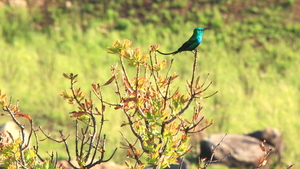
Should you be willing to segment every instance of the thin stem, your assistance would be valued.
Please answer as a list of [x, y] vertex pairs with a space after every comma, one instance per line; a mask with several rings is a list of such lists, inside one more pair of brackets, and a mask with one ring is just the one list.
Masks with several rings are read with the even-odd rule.
[[9, 113], [13, 120], [15, 124], [19, 125], [18, 126], [21, 130], [21, 135], [22, 139], [21, 148], [20, 150], [23, 150], [22, 146], [23, 147], [25, 143], [25, 129], [23, 125], [21, 124], [20, 123], [16, 118], [14, 114], [9, 108], [10, 107], [6, 107], [5, 111], [9, 112]]
[[168, 76], [174, 61], [174, 59], [171, 59], [170, 65], [168, 69], [166, 75], [166, 79]]
[[191, 88], [191, 94], [192, 92], [192, 87], [194, 82], [195, 74], [197, 65], [196, 62], [197, 64], [198, 51], [196, 48], [194, 56], [194, 60], [192, 73], [191, 84], [190, 82]]
[[137, 136], [137, 138], [140, 142], [143, 150], [148, 153], [149, 151], [145, 149], [143, 142], [144, 142], [143, 138], [136, 132], [133, 126], [133, 123], [131, 119], [131, 117], [123, 108], [123, 111], [127, 117], [129, 124], [131, 130], [135, 136], [136, 138]]
[[[158, 72], [156, 72], [157, 74], [155, 74], [153, 60], [152, 54], [150, 52], [149, 56], [150, 54], [150, 60], [151, 68], [151, 72], [150, 77], [153, 76], [157, 91], [159, 91], [160, 94], [163, 98], [163, 95], [158, 84], [158, 78], [157, 80], [158, 77]], [[156, 63], [157, 65], [157, 59], [155, 56]], [[156, 54], [155, 55], [156, 57]]]
[[231, 153], [228, 154], [222, 158], [218, 160], [213, 161], [213, 157], [217, 148], [218, 147], [219, 147], [221, 143], [225, 140], [225, 138], [227, 135], [227, 133], [226, 133], [219, 143], [213, 148], [211, 157], [209, 161], [205, 163], [204, 169], [205, 168], [206, 168], [212, 163], [220, 162], [221, 161], [231, 155]]
[[124, 64], [122, 57], [120, 57], [120, 60], [123, 74], [125, 77], [126, 81], [127, 81], [129, 86], [128, 86], [132, 91], [132, 85], [130, 84], [128, 75], [126, 70]]
[[64, 142], [65, 147], [68, 157], [68, 162], [73, 168], [77, 169], [78, 168], [74, 166], [71, 162], [71, 156], [67, 142], [66, 143], [67, 138], [65, 138], [65, 137], [62, 132], [63, 131], [59, 131], [60, 134], [63, 142]]
[[89, 148], [87, 152], [87, 154], [85, 158], [86, 162], [89, 158], [90, 154], [92, 150], [93, 144], [94, 143], [97, 131], [97, 126], [95, 117], [93, 113], [91, 111], [90, 115], [92, 120], [92, 130], [93, 130], [90, 141], [88, 148], [89, 146]]
[[177, 115], [173, 117], [169, 120], [165, 122], [162, 123], [168, 124], [175, 120], [177, 117], [178, 116], [179, 116], [185, 112], [188, 108], [194, 99], [195, 97], [196, 96], [192, 95], [189, 100], [185, 107], [182, 109], [181, 110], [181, 111], [176, 114]]
[[102, 162], [106, 162], [110, 161], [115, 154], [117, 150], [117, 147], [112, 154], [108, 159], [104, 160], [99, 160], [93, 164], [87, 167], [92, 167], [96, 165], [101, 163]]
[[78, 105], [79, 106], [85, 111], [86, 111], [85, 107], [82, 105], [76, 96], [75, 92], [74, 85], [76, 81], [74, 81], [75, 79], [75, 77], [73, 77], [71, 78], [70, 87], [71, 85], [70, 89], [72, 93], [73, 97]]

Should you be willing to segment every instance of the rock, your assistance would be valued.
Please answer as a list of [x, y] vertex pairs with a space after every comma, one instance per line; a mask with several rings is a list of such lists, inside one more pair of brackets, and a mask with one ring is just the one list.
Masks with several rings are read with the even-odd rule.
[[[2, 132], [2, 137], [6, 137], [2, 139], [8, 139], [10, 143], [12, 140], [10, 138], [9, 133], [8, 135], [7, 131], [12, 134], [13, 139], [17, 139], [17, 138], [21, 137], [21, 132], [19, 131], [21, 131], [19, 127], [13, 122], [11, 121], [9, 121], [4, 124], [0, 126], [0, 132]], [[25, 129], [25, 141], [27, 142], [29, 135], [29, 131], [28, 133]]]
[[[229, 166], [227, 167], [250, 168], [255, 168], [258, 164], [258, 159], [265, 155], [260, 147], [261, 140], [254, 137], [248, 135], [244, 135], [228, 134], [220, 145], [216, 149], [215, 153], [212, 160], [221, 160], [220, 163]], [[201, 141], [201, 151], [200, 158], [205, 158], [210, 159], [212, 154], [213, 147], [214, 147], [221, 141], [225, 134], [213, 134], [205, 139]], [[274, 148], [271, 144], [265, 143], [267, 150], [270, 148]], [[265, 167], [263, 168], [269, 168], [269, 161]], [[223, 158], [230, 153], [232, 155]]]
[[282, 152], [283, 154], [284, 145], [281, 132], [276, 129], [272, 128], [267, 128], [264, 130], [256, 131], [245, 135], [247, 135], [256, 138], [261, 141], [266, 140], [266, 143], [274, 147], [275, 148], [274, 151], [277, 156], [278, 163], [279, 161], [280, 163]]

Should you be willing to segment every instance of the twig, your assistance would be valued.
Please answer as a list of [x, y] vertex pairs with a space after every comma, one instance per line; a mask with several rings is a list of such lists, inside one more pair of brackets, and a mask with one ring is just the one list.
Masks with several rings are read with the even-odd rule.
[[141, 159], [139, 159], [142, 154], [138, 154], [137, 155], [135, 146], [136, 142], [133, 144], [131, 144], [129, 140], [120, 132], [123, 137], [127, 143], [128, 145], [126, 148], [126, 149], [130, 149], [133, 155], [133, 159], [135, 159], [137, 161], [138, 165], [142, 165], [143, 163], [139, 160]]
[[[157, 80], [158, 76], [158, 72], [155, 73], [154, 68], [153, 59], [151, 53], [149, 54], [150, 56], [151, 72], [150, 77], [153, 76], [157, 91], [159, 92], [162, 97], [164, 97], [164, 96], [161, 90], [160, 89], [159, 85], [158, 84], [158, 78]], [[155, 60], [156, 64], [155, 62], [156, 65], [158, 61], [157, 62], [157, 57], [155, 53]]]
[[217, 147], [220, 146], [220, 145], [224, 140], [227, 135], [227, 133], [226, 133], [219, 143], [213, 148], [212, 153], [210, 160], [211, 162], [213, 158], [213, 157]]
[[130, 128], [132, 132], [139, 141], [140, 141], [142, 148], [145, 152], [149, 152], [149, 150], [145, 149], [143, 142], [145, 141], [143, 139], [134, 128], [133, 125], [133, 120], [132, 122], [131, 117], [126, 110], [122, 109], [128, 120]]
[[[198, 51], [199, 50], [195, 49], [194, 58], [193, 68], [192, 73], [191, 84], [190, 82], [191, 86], [193, 86], [195, 74], [196, 69], [197, 65], [196, 62], [197, 64]], [[191, 94], [192, 92], [192, 87], [191, 89]]]
[[35, 137], [36, 146], [33, 146], [33, 148], [35, 152], [35, 153], [39, 159], [40, 161], [44, 162], [45, 160], [38, 154], [39, 144], [38, 137], [36, 131], [38, 130], [34, 130], [33, 132]]
[[167, 78], [172, 67], [174, 60], [175, 59], [171, 59], [169, 68], [168, 69], [166, 74], [166, 78]]
[[[75, 144], [75, 151], [76, 157], [79, 157], [81, 153], [79, 153], [78, 142], [78, 136], [79, 138], [78, 131], [78, 121], [76, 118], [75, 123], [75, 130], [76, 128], [75, 132], [76, 130]], [[72, 157], [69, 157], [69, 160], [72, 160], [70, 158]]]
[[16, 118], [14, 114], [9, 108], [10, 107], [6, 107], [5, 111], [7, 111], [9, 113], [13, 120], [16, 125], [17, 123], [17, 125], [21, 130], [22, 143], [21, 144], [21, 150], [23, 150], [22, 146], [23, 147], [25, 143], [25, 129], [23, 125], [21, 124], [20, 123]]
[[184, 108], [182, 109], [177, 113], [176, 114], [176, 115], [167, 121], [163, 122], [164, 124], [168, 124], [175, 120], [177, 117], [178, 116], [179, 116], [185, 112], [188, 108], [194, 99], [195, 97], [193, 94], [188, 101], [188, 102]]
[[[273, 148], [270, 148], [266, 153], [264, 150], [265, 155], [261, 158], [260, 159], [258, 163], [258, 164], [255, 169], [258, 169], [265, 165], [265, 162], [268, 162], [266, 160], [267, 158], [273, 150]], [[264, 141], [265, 143], [265, 140]], [[263, 142], [262, 143], [263, 145]]]
[[[211, 157], [210, 157], [209, 161], [205, 162], [204, 169], [205, 169], [212, 163], [216, 163], [221, 161], [231, 155], [231, 153], [230, 153], [226, 155], [222, 158], [218, 160], [213, 160], [213, 157], [218, 146], [219, 147], [220, 145], [224, 140], [227, 135], [227, 133], [226, 133], [219, 143], [213, 148]], [[201, 162], [201, 160], [198, 161]]]
[[[43, 134], [46, 138], [58, 143], [60, 143], [64, 141], [64, 139], [60, 141], [53, 138], [49, 136], [42, 130], [41, 126], [39, 126], [39, 128]], [[66, 139], [70, 136], [69, 134]], [[61, 132], [60, 130], [59, 132]]]
[[[120, 60], [123, 74], [128, 82], [129, 82], [129, 79], [127, 72], [124, 65], [123, 58], [124, 57], [120, 57]], [[132, 89], [132, 85], [129, 83], [128, 84], [131, 89]]]
[[73, 168], [77, 169], [78, 168], [74, 166], [71, 162], [71, 155], [69, 149], [69, 147], [66, 141], [68, 139], [66, 138], [65, 137], [62, 132], [61, 129], [59, 132], [61, 136], [63, 142], [65, 146], [66, 151], [68, 156], [68, 160], [67, 160], [68, 162]]
[[[102, 111], [101, 122], [99, 127], [99, 131], [97, 139], [96, 147], [94, 147], [95, 151], [94, 151], [92, 159], [90, 164], [92, 165], [94, 164], [91, 164], [95, 158], [97, 151], [99, 147], [99, 145], [101, 141], [101, 136], [104, 123], [104, 112], [103, 114], [104, 110], [103, 109], [104, 105], [102, 101], [100, 100], [102, 107]], [[106, 140], [106, 136], [104, 133], [103, 138], [103, 140], [101, 144], [101, 150], [100, 159], [98, 161], [99, 164], [103, 159], [104, 157], [104, 152]], [[100, 96], [102, 100], [102, 95], [100, 91]], [[111, 158], [112, 158], [113, 154], [114, 156], [115, 151], [112, 155]], [[95, 125], [94, 127], [96, 127]], [[117, 150], [116, 148], [115, 152], [116, 150]], [[97, 162], [96, 163], [97, 165]]]
[[92, 167], [103, 162], [107, 162], [110, 161], [115, 154], [117, 150], [117, 147], [113, 152], [112, 154], [108, 159], [104, 160], [99, 160], [92, 164], [92, 165], [86, 167]]
[[89, 144], [89, 148], [85, 157], [86, 162], [89, 158], [90, 154], [92, 150], [92, 148], [97, 132], [97, 126], [95, 117], [93, 113], [91, 111], [90, 116], [92, 120], [92, 131], [93, 129], [91, 136], [90, 142]]
[[15, 124], [19, 125], [18, 126], [21, 130], [22, 143], [20, 144], [19, 145], [20, 155], [21, 161], [19, 162], [21, 166], [25, 168], [26, 169], [28, 168], [25, 166], [26, 162], [24, 156], [24, 149], [26, 148], [23, 148], [28, 146], [27, 144], [25, 147], [25, 129], [23, 125], [21, 124], [20, 123], [16, 118], [14, 114], [7, 105], [4, 111], [10, 112], [9, 113], [15, 123]]

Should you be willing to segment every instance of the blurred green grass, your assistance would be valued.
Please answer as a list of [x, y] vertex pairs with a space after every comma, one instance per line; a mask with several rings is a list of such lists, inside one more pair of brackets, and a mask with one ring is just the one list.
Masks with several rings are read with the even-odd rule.
[[[72, 140], [74, 124], [67, 113], [76, 108], [69, 105], [59, 96], [60, 92], [69, 89], [69, 83], [61, 74], [70, 72], [79, 74], [78, 85], [89, 94], [92, 83], [103, 83], [110, 78], [110, 66], [115, 64], [118, 60], [116, 56], [108, 54], [106, 47], [110, 46], [117, 39], [131, 39], [135, 47], [141, 47], [146, 54], [149, 46], [153, 44], [159, 44], [162, 51], [174, 51], [191, 36], [192, 31], [195, 27], [212, 25], [213, 29], [205, 32], [203, 43], [199, 46], [198, 73], [204, 80], [208, 72], [213, 83], [208, 92], [218, 91], [218, 94], [201, 102], [204, 107], [202, 113], [208, 119], [214, 119], [214, 125], [205, 131], [206, 135], [217, 132], [228, 133], [246, 133], [270, 126], [278, 129], [283, 132], [286, 147], [283, 157], [283, 162], [287, 164], [294, 163], [299, 166], [300, 150], [297, 146], [298, 141], [300, 90], [299, 72], [300, 61], [299, 56], [300, 43], [296, 43], [299, 38], [300, 23], [294, 21], [288, 12], [291, 7], [282, 5], [268, 6], [262, 10], [260, 5], [250, 7], [242, 13], [240, 21], [223, 3], [217, 4], [204, 4], [200, 11], [193, 8], [190, 13], [183, 16], [173, 11], [168, 10], [168, 5], [175, 8], [187, 5], [181, 3], [169, 4], [164, 2], [157, 4], [164, 6], [157, 15], [145, 15], [142, 21], [133, 18], [142, 10], [132, 8], [127, 17], [121, 18], [115, 8], [117, 4], [110, 4], [111, 9], [106, 10], [106, 14], [101, 18], [91, 20], [89, 25], [83, 30], [74, 16], [60, 15], [56, 13], [55, 24], [42, 31], [35, 29], [28, 14], [22, 10], [13, 10], [6, 7], [0, 9], [1, 22], [0, 57], [0, 90], [12, 97], [13, 101], [20, 100], [20, 107], [22, 112], [30, 114], [37, 126], [42, 125], [45, 130], [58, 137], [58, 130], [64, 130], [66, 134], [71, 133], [70, 146], [74, 146]], [[124, 116], [119, 112], [108, 108], [106, 116], [108, 120], [104, 130], [107, 135], [107, 149], [108, 155], [116, 147], [120, 147], [121, 137], [119, 130], [126, 135], [131, 133], [125, 128], [119, 128]], [[162, 59], [170, 60], [174, 58], [173, 70], [180, 75], [178, 82], [184, 91], [186, 80], [190, 78], [191, 67], [193, 60], [193, 54], [189, 52], [183, 52], [174, 56], [158, 56]], [[63, 145], [59, 145], [46, 141], [41, 143], [41, 151], [63, 151]], [[106, 99], [113, 102], [116, 98], [113, 94], [114, 88], [107, 86], [103, 92]], [[113, 160], [122, 164], [122, 160], [127, 159], [124, 151], [119, 149]], [[6, 14], [14, 12], [15, 19], [6, 18]], [[9, 117], [1, 117], [0, 122], [8, 121]], [[193, 11], [197, 11], [197, 17], [193, 18]], [[65, 158], [66, 154], [61, 153], [60, 157]], [[228, 19], [223, 19], [226, 14]]]

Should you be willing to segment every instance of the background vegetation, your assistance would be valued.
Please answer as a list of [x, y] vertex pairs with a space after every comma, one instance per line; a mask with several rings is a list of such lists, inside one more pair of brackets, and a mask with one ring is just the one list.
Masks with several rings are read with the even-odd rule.
[[[31, 115], [37, 125], [42, 125], [45, 130], [54, 134], [61, 129], [67, 133], [75, 124], [71, 121], [67, 121], [71, 107], [63, 102], [59, 94], [68, 87], [61, 74], [66, 71], [79, 74], [79, 82], [84, 91], [91, 91], [91, 83], [104, 83], [110, 76], [109, 66], [116, 63], [117, 59], [108, 54], [106, 47], [110, 46], [116, 39], [129, 39], [146, 51], [151, 44], [160, 44], [161, 51], [167, 52], [175, 50], [190, 37], [194, 28], [211, 26], [214, 28], [205, 32], [204, 41], [199, 47], [199, 74], [204, 77], [209, 73], [210, 80], [214, 82], [210, 89], [212, 92], [218, 90], [218, 94], [202, 102], [204, 109], [202, 113], [207, 119], [214, 119], [215, 124], [206, 130], [206, 135], [217, 132], [228, 133], [245, 133], [269, 127], [277, 128], [283, 133], [286, 146], [283, 160], [287, 165], [293, 163], [300, 166], [300, 150], [298, 146], [299, 128], [300, 82], [299, 78], [300, 64], [299, 54], [300, 50], [300, 2], [292, 0], [274, 0], [258, 1], [254, 0], [186, 1], [176, 0], [164, 1], [156, 0], [118, 1], [104, 0], [98, 1], [87, 0], [83, 1], [49, 0], [39, 4], [27, 0], [27, 8], [13, 7], [7, 3], [2, 2], [0, 9], [0, 50], [0, 89], [16, 100], [20, 100], [20, 107], [22, 111]], [[108, 151], [112, 151], [122, 140], [119, 130], [123, 117], [119, 112], [112, 109], [106, 116], [108, 121], [104, 127], [109, 135], [107, 139]], [[175, 58], [174, 67], [183, 82], [188, 78], [193, 60], [193, 55], [187, 51], [173, 56], [159, 56], [168, 60]], [[120, 148], [113, 160], [119, 162], [126, 157]], [[56, 145], [48, 144], [45, 140], [43, 150], [60, 150]], [[110, 94], [112, 89], [103, 94], [110, 99], [115, 99]], [[10, 118], [1, 117], [0, 121], [5, 122]], [[59, 156], [65, 157], [64, 153]]]

